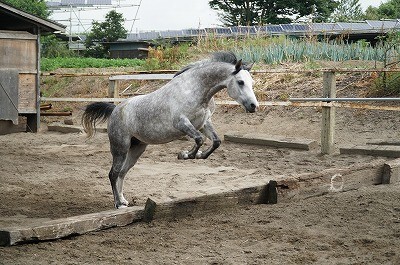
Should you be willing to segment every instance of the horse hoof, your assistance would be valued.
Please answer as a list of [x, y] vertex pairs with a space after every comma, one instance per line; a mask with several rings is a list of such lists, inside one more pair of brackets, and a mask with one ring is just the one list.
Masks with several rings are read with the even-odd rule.
[[189, 158], [188, 151], [184, 151], [180, 153], [178, 153], [178, 159], [183, 160], [185, 160]]
[[196, 155], [196, 159], [201, 159], [202, 157], [202, 151], [198, 151]]
[[117, 209], [126, 208], [128, 207], [129, 203], [126, 199], [123, 198], [118, 204], [116, 202], [115, 206]]

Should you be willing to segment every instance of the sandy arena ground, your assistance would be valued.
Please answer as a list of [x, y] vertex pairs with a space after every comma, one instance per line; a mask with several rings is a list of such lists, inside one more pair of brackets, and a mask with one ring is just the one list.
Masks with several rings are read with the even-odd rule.
[[[149, 224], [139, 223], [61, 240], [0, 248], [0, 264], [384, 264], [400, 264], [400, 184], [374, 186], [286, 203], [240, 207], [199, 218], [189, 217], [171, 222], [156, 220]], [[44, 123], [39, 134], [21, 133], [0, 136], [0, 227], [39, 222], [46, 220], [113, 209], [113, 200], [107, 175], [112, 163], [107, 135], [101, 132], [88, 141], [82, 133], [64, 134], [47, 131]], [[368, 163], [376, 158], [367, 156], [339, 155], [338, 150], [332, 155], [319, 155], [319, 148], [309, 151], [299, 151], [233, 143], [224, 141], [219, 149], [206, 160], [179, 161], [176, 153], [193, 145], [191, 141], [179, 140], [165, 145], [149, 146], [133, 170], [128, 173], [125, 183], [125, 195], [132, 205], [143, 205], [147, 197], [178, 198], [188, 192], [200, 193], [207, 188], [231, 188], [243, 182], [250, 183], [261, 176], [292, 175], [309, 172], [317, 172], [330, 168], [343, 168], [359, 163]], [[247, 114], [240, 108], [219, 106], [213, 117], [214, 124], [221, 138], [229, 131], [264, 133], [274, 135], [320, 140], [321, 109], [315, 108], [266, 107], [253, 114]], [[351, 110], [337, 109], [336, 146], [347, 144], [363, 144], [377, 140], [399, 141], [400, 137], [400, 112]], [[321, 94], [322, 75], [275, 74], [267, 76], [255, 76], [255, 91], [260, 100], [283, 100], [289, 97], [315, 97]], [[107, 77], [67, 78], [49, 77], [42, 80], [42, 90], [55, 97], [105, 97], [108, 85]], [[371, 81], [369, 74], [337, 75], [338, 96], [363, 97]], [[147, 92], [146, 84], [140, 83], [135, 93]], [[80, 113], [78, 107], [74, 109], [73, 120], [79, 123]], [[53, 104], [61, 110], [74, 105]], [[43, 121], [53, 121], [49, 117]], [[128, 84], [121, 84], [122, 89]]]
[[[346, 193], [336, 193], [295, 202], [244, 207], [199, 218], [190, 217], [172, 222], [157, 220], [149, 224], [140, 223], [62, 240], [0, 248], [0, 264], [245, 264], [400, 264], [400, 185], [377, 185]], [[0, 136], [0, 184], [0, 227], [107, 210], [113, 208], [112, 195], [107, 176], [111, 161], [106, 133], [99, 133], [88, 141], [83, 134], [64, 134], [46, 131], [43, 125], [43, 131], [37, 134], [21, 133]], [[319, 150], [303, 151], [237, 144], [224, 141], [219, 149], [207, 160], [179, 161], [176, 156], [180, 150], [190, 148], [193, 142], [179, 140], [165, 145], [149, 146], [135, 168], [128, 173], [125, 183], [125, 195], [132, 205], [143, 205], [148, 196], [176, 198], [183, 192], [196, 192], [209, 187], [233, 187], [240, 182], [248, 182], [265, 175], [290, 175], [308, 172], [316, 172], [329, 168], [341, 168], [360, 163], [372, 161], [373, 157], [336, 154], [321, 156]], [[251, 131], [277, 135], [320, 140], [320, 110], [312, 108], [273, 108], [263, 109], [254, 114], [247, 114], [239, 108], [219, 107], [213, 117], [216, 129], [221, 137], [228, 131], [247, 132]], [[364, 143], [377, 139], [394, 140], [399, 139], [400, 115], [396, 112], [337, 110], [336, 145], [352, 143]]]

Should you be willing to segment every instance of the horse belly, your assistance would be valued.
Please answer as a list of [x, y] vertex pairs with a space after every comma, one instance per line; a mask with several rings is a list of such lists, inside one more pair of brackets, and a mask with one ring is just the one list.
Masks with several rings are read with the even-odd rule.
[[137, 138], [139, 140], [148, 144], [162, 144], [170, 142], [179, 138], [183, 136], [184, 134], [176, 129], [170, 130], [155, 128], [154, 129], [150, 127], [147, 130], [133, 133], [133, 137]]
[[173, 127], [173, 123], [169, 116], [164, 113], [160, 113], [157, 115], [153, 115], [149, 114], [145, 117], [137, 117], [136, 121], [132, 123], [132, 135], [141, 141], [150, 144], [161, 144], [170, 142], [181, 137], [183, 133]]

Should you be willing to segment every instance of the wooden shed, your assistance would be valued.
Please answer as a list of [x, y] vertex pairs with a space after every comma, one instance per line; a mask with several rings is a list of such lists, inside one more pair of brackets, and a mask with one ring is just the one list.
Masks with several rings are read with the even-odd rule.
[[148, 53], [149, 47], [153, 47], [156, 45], [154, 44], [149, 42], [143, 41], [132, 41], [122, 40], [124, 41], [111, 42], [107, 43], [110, 47], [110, 57], [114, 59], [121, 58], [128, 58], [132, 59], [134, 58], [141, 59], [145, 59], [148, 57]]
[[40, 120], [40, 35], [45, 34], [64, 31], [65, 26], [54, 22], [37, 17], [0, 2], [0, 134], [5, 134], [15, 131], [21, 116], [26, 116], [26, 130], [30, 132], [37, 132], [39, 128]]

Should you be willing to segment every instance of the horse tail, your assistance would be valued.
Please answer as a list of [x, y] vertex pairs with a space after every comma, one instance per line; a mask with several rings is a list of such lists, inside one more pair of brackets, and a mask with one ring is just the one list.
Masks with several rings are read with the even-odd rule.
[[114, 109], [115, 109], [116, 105], [106, 102], [94, 102], [96, 103], [89, 104], [86, 108], [82, 116], [82, 125], [86, 133], [88, 138], [92, 137], [95, 134], [96, 122], [103, 122], [107, 120], [110, 116]]

